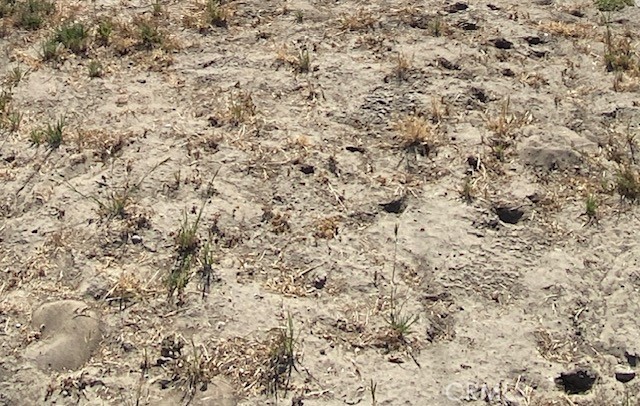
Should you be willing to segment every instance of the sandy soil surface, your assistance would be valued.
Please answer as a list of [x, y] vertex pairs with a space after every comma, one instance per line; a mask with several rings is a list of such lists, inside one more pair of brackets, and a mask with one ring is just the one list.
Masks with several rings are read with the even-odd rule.
[[633, 371], [639, 355], [640, 273], [638, 136], [640, 115], [639, 7], [602, 13], [592, 1], [323, 1], [127, 1], [57, 2], [52, 8], [43, 0], [0, 1], [0, 125], [0, 405], [359, 405], [632, 405], [640, 401]]

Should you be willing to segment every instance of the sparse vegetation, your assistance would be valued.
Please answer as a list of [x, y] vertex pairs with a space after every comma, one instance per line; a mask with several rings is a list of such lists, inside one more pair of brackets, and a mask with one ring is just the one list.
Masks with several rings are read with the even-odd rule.
[[29, 30], [38, 30], [44, 26], [46, 18], [52, 14], [55, 10], [55, 4], [46, 0], [27, 0], [22, 2], [14, 1], [9, 2], [5, 0], [3, 10], [4, 15], [11, 15], [14, 21], [14, 25], [18, 28]]
[[393, 70], [393, 74], [396, 79], [401, 80], [407, 80], [411, 71], [412, 66], [412, 62], [405, 54], [399, 53], [396, 57], [396, 63]]
[[141, 18], [135, 22], [138, 32], [139, 41], [140, 45], [143, 49], [150, 50], [154, 48], [159, 47], [163, 44], [164, 37], [159, 28], [158, 24], [155, 20], [149, 19], [145, 19]]
[[[50, 0], [0, 0], [0, 270], [1, 400], [15, 405], [33, 398], [48, 404], [283, 404], [442, 404], [446, 394], [466, 396], [471, 403], [536, 405], [567, 404], [613, 405], [633, 403], [638, 380], [617, 384], [639, 371], [633, 320], [640, 307], [633, 299], [640, 284], [634, 231], [640, 227], [639, 56], [637, 9], [627, 0], [575, 2], [471, 2], [190, 0], [186, 2], [54, 2]], [[582, 363], [601, 374], [588, 395], [565, 394], [545, 383], [553, 374]], [[74, 303], [67, 320], [80, 328], [96, 323], [89, 340], [58, 317], [38, 317], [40, 302]], [[47, 353], [47, 346], [58, 343], [58, 330], [79, 335]], [[58, 370], [49, 365], [48, 354], [62, 360], [83, 358]], [[51, 382], [26, 382], [30, 372]]]
[[466, 177], [463, 183], [463, 185], [460, 191], [460, 194], [463, 200], [469, 204], [472, 203], [475, 197], [474, 194], [474, 186], [470, 178]]
[[[117, 187], [106, 184], [102, 185], [108, 189], [101, 195], [87, 195], [81, 192], [69, 183], [66, 184], [74, 191], [84, 198], [92, 201], [98, 205], [98, 212], [100, 216], [109, 219], [119, 218], [121, 219], [125, 218], [129, 215], [128, 208], [133, 202], [134, 195], [139, 189], [146, 178], [160, 166], [166, 163], [170, 159], [166, 158], [155, 165], [147, 172], [135, 183], [131, 183], [127, 180], [122, 187]], [[127, 169], [127, 174], [131, 171]]]
[[630, 36], [625, 36], [615, 37], [609, 25], [607, 25], [605, 36], [605, 53], [604, 58], [607, 71], [612, 72], [629, 71], [640, 76], [640, 66], [637, 56], [633, 50]]
[[446, 24], [445, 24], [440, 16], [438, 16], [430, 20], [428, 25], [430, 33], [435, 37], [440, 37], [446, 34], [447, 30]]
[[23, 117], [23, 113], [15, 111], [10, 111], [6, 116], [6, 126], [11, 133], [15, 132], [19, 130]]

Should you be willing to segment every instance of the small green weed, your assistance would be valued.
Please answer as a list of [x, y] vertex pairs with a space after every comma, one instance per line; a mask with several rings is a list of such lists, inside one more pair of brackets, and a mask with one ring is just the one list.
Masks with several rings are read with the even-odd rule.
[[102, 65], [99, 61], [95, 60], [93, 60], [89, 62], [88, 67], [88, 71], [89, 77], [93, 78], [97, 78], [102, 77], [103, 73], [103, 69]]
[[470, 204], [474, 201], [475, 197], [475, 190], [474, 185], [470, 178], [471, 177], [466, 177], [462, 187], [460, 191], [460, 195], [464, 201], [468, 204]]
[[108, 46], [110, 42], [111, 35], [112, 35], [114, 28], [113, 22], [109, 19], [104, 19], [99, 21], [95, 34], [95, 39], [98, 44], [104, 46]]
[[180, 229], [176, 235], [175, 240], [178, 253], [182, 256], [186, 256], [194, 253], [198, 249], [200, 242], [198, 235], [198, 229], [205, 205], [204, 202], [199, 211], [195, 220], [191, 223], [188, 218], [186, 211]]
[[406, 342], [407, 337], [412, 333], [411, 327], [419, 320], [419, 316], [411, 314], [403, 314], [402, 306], [394, 303], [392, 306], [388, 316], [386, 320], [393, 332], [395, 333], [395, 337], [402, 342]]
[[188, 404], [192, 401], [198, 391], [206, 390], [209, 380], [209, 360], [206, 355], [206, 351], [199, 351], [192, 338], [191, 343], [192, 355], [184, 357], [178, 364], [178, 369], [174, 371], [175, 379], [185, 390], [183, 400]]
[[153, 16], [155, 17], [159, 17], [163, 15], [163, 8], [161, 3], [160, 0], [155, 0], [153, 4]]
[[588, 219], [588, 222], [591, 223], [597, 221], [598, 213], [598, 202], [595, 196], [593, 195], [589, 195], [586, 200], [585, 205], [585, 213]]
[[23, 118], [23, 113], [14, 111], [12, 111], [7, 114], [6, 119], [7, 123], [7, 127], [10, 132], [14, 132], [18, 131]]
[[295, 335], [292, 316], [288, 313], [285, 325], [281, 327], [277, 330], [272, 342], [267, 367], [265, 373], [266, 385], [268, 392], [275, 395], [276, 399], [278, 398], [278, 392], [280, 388], [284, 388], [284, 397], [286, 397], [287, 392], [292, 372], [297, 370], [297, 360], [296, 355], [297, 341]]
[[12, 69], [8, 73], [6, 81], [10, 87], [14, 87], [18, 85], [21, 81], [25, 79], [27, 75], [30, 71], [29, 69], [24, 70], [19, 66], [17, 66]]
[[165, 282], [167, 289], [169, 298], [172, 298], [175, 294], [178, 300], [177, 304], [179, 305], [184, 302], [183, 294], [185, 289], [191, 278], [192, 274], [192, 267], [194, 258], [194, 254], [188, 253], [189, 254], [179, 255], [175, 263]]
[[3, 113], [7, 112], [9, 108], [9, 105], [12, 99], [12, 94], [10, 91], [2, 90], [0, 93], [0, 114]]
[[445, 31], [445, 24], [442, 19], [442, 18], [438, 16], [429, 21], [428, 26], [429, 31], [433, 37], [440, 37], [444, 35]]
[[65, 118], [61, 117], [53, 123], [48, 123], [46, 128], [36, 129], [31, 132], [30, 137], [31, 144], [37, 146], [45, 143], [50, 150], [57, 149], [62, 143], [64, 138]]

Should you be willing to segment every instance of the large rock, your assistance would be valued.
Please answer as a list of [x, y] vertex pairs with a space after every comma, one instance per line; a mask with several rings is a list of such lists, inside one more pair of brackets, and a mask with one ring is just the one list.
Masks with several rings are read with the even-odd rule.
[[152, 391], [150, 398], [152, 402], [157, 402], [157, 406], [170, 406], [188, 404], [192, 406], [234, 406], [238, 405], [238, 399], [232, 385], [225, 379], [221, 377], [216, 377], [207, 386], [206, 391], [197, 390], [190, 402], [189, 397], [185, 397], [184, 392], [176, 389], [168, 390], [164, 390], [160, 392]]
[[35, 362], [37, 366], [44, 370], [52, 370], [61, 371], [78, 369], [90, 359], [92, 353], [98, 346], [101, 340], [100, 321], [97, 314], [89, 309], [85, 303], [79, 301], [65, 300], [45, 304], [35, 310], [32, 316], [32, 329], [41, 332], [40, 339], [27, 348], [25, 355]]
[[581, 166], [583, 160], [580, 151], [585, 151], [595, 147], [592, 142], [581, 136], [575, 132], [565, 127], [554, 127], [541, 131], [537, 129], [530, 131], [526, 136], [519, 149], [521, 159], [524, 164], [535, 168], [547, 171], [560, 170], [558, 171], [573, 170]]

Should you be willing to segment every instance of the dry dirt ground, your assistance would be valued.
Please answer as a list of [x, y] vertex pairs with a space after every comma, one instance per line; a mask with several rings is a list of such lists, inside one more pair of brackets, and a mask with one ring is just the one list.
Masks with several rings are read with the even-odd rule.
[[[638, 321], [640, 279], [638, 126], [640, 122], [638, 40], [640, 8], [630, 5], [613, 12], [597, 10], [617, 1], [504, 0], [456, 2], [384, 0], [198, 1], [89, 1], [1, 0], [0, 69], [3, 77], [0, 105], [0, 405], [168, 405], [451, 405], [465, 403], [512, 405], [636, 405], [640, 400], [638, 379], [624, 384], [615, 379], [615, 371], [632, 372], [640, 352]], [[579, 367], [592, 389], [576, 394], [558, 384], [558, 375]]]

